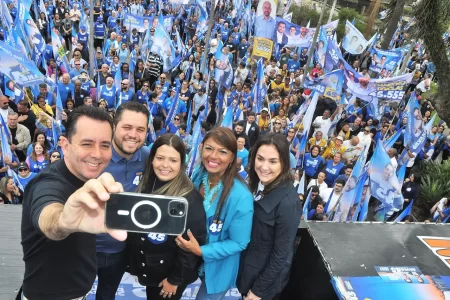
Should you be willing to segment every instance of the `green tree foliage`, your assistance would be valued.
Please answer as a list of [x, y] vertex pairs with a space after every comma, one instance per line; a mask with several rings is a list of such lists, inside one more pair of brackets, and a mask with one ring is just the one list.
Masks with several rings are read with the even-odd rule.
[[307, 5], [299, 6], [294, 3], [292, 3], [290, 7], [289, 12], [292, 12], [293, 14], [292, 22], [300, 26], [306, 26], [309, 20], [311, 21], [310, 26], [312, 27], [316, 27], [319, 19], [320, 13], [315, 10], [311, 7]]
[[[354, 25], [360, 32], [364, 34], [366, 31], [366, 22], [365, 24], [366, 19], [365, 17], [358, 13], [353, 9], [347, 8], [341, 8], [339, 11], [338, 19], [339, 17], [339, 22], [337, 30], [337, 37], [338, 41], [342, 40], [344, 34], [346, 21], [349, 20], [351, 23], [355, 18], [355, 23]], [[365, 36], [366, 39], [369, 39], [370, 37]]]
[[448, 197], [450, 193], [450, 161], [447, 160], [442, 163], [431, 161], [421, 163], [418, 172], [421, 174], [422, 178], [421, 194], [419, 199], [415, 199], [414, 203], [416, 215], [415, 216], [419, 221], [423, 221], [430, 216], [430, 210], [437, 201], [444, 197]]
[[[353, 9], [345, 8], [341, 8], [339, 11], [338, 16], [333, 16], [332, 19], [333, 20], [339, 19], [339, 24], [337, 30], [337, 36], [338, 40], [342, 39], [344, 33], [346, 20], [349, 20], [350, 22], [355, 18], [355, 27], [363, 33], [366, 31], [366, 17], [365, 17], [358, 13]], [[293, 12], [293, 17], [292, 22], [300, 26], [306, 26], [309, 20], [311, 22], [309, 27], [316, 28], [320, 15], [320, 11], [313, 10], [311, 6], [305, 5], [299, 6], [292, 2], [289, 12]], [[331, 9], [327, 8], [324, 15], [323, 23], [325, 24], [327, 22]], [[368, 39], [369, 37], [365, 37]]]

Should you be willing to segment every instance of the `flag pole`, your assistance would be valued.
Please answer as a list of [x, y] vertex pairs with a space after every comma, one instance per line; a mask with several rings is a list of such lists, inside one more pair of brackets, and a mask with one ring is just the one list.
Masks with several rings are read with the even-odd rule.
[[[94, 56], [96, 52], [96, 49], [94, 49], [94, 29], [95, 31], [94, 24], [94, 16], [93, 12], [94, 6], [94, 0], [89, 0], [89, 25], [90, 23], [89, 34], [88, 44], [89, 50], [89, 59], [90, 61], [89, 66], [89, 70], [90, 78], [94, 78], [94, 60], [95, 60]], [[104, 44], [107, 41], [103, 40]]]
[[319, 33], [321, 29], [322, 20], [323, 18], [328, 0], [323, 0], [323, 3], [320, 16], [319, 19], [314, 35], [312, 44], [309, 50], [307, 63], [305, 64], [304, 69], [304, 75], [301, 84], [303, 86], [305, 80], [308, 73], [307, 71], [309, 66], [316, 47], [316, 41]]
[[205, 39], [205, 47], [203, 55], [203, 59], [202, 61], [200, 70], [203, 71], [208, 57], [208, 54], [210, 46], [210, 40], [213, 24], [214, 26], [214, 21], [216, 5], [216, 1], [212, 0], [211, 3], [211, 7], [210, 11], [208, 27]]

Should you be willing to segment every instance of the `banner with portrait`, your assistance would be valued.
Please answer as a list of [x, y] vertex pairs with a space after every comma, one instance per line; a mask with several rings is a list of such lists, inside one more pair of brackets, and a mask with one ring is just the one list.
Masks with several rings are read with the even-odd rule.
[[371, 195], [376, 198], [383, 204], [374, 209], [376, 213], [379, 210], [388, 211], [395, 206], [394, 200], [397, 193], [401, 193], [401, 188], [397, 177], [395, 168], [392, 164], [391, 159], [383, 147], [382, 143], [377, 143], [375, 151], [371, 159], [369, 170], [369, 174], [371, 190]]
[[254, 37], [263, 37], [269, 39], [273, 38], [274, 29], [276, 24], [276, 12], [277, 8], [278, 0], [262, 0], [264, 1], [259, 1], [256, 12], [254, 27]]
[[223, 46], [222, 41], [220, 41], [217, 49], [215, 55], [216, 60], [215, 65], [215, 69], [214, 74], [216, 83], [221, 86], [227, 88], [231, 87], [232, 82], [234, 77], [233, 69], [229, 61], [229, 56], [222, 52]]
[[40, 64], [42, 54], [45, 49], [46, 43], [39, 29], [35, 23], [29, 12], [29, 7], [27, 8], [22, 1], [18, 1], [17, 14], [17, 18], [15, 23], [16, 28], [19, 24], [19, 27], [23, 28], [23, 33], [25, 33], [25, 39], [29, 46], [31, 57], [35, 64], [38, 65]]
[[402, 58], [402, 53], [399, 51], [389, 51], [377, 49], [373, 48], [371, 52], [372, 60], [369, 70], [379, 74], [380, 78], [388, 78], [392, 77], [392, 75], [399, 62]]
[[368, 42], [363, 35], [352, 23], [347, 20], [346, 22], [345, 29], [344, 38], [343, 36], [342, 45], [343, 49], [344, 49], [351, 54], [360, 54], [367, 48], [368, 44]]
[[[296, 46], [302, 48], [309, 48], [311, 44], [313, 36], [314, 36], [315, 28], [310, 28], [302, 27], [287, 21], [279, 17], [276, 18], [277, 23], [273, 35], [271, 39], [276, 37], [276, 41], [280, 44], [284, 44], [290, 46]], [[285, 43], [280, 43], [280, 39]]]
[[362, 99], [362, 100], [371, 101], [372, 97], [394, 101], [401, 101], [405, 93], [404, 89], [411, 81], [413, 73], [410, 73], [391, 78], [381, 79], [373, 79], [362, 76], [355, 71], [345, 70], [346, 82], [347, 88], [356, 96]]
[[[146, 32], [149, 26], [156, 28], [159, 22], [159, 17], [143, 17], [131, 14], [125, 13], [123, 24], [129, 32], [134, 28], [136, 28], [138, 32]], [[173, 21], [173, 17], [168, 15], [169, 16], [164, 16], [164, 27], [167, 32], [170, 33], [172, 29]]]
[[317, 92], [325, 97], [330, 98], [336, 101], [340, 100], [342, 94], [342, 90], [344, 81], [344, 70], [336, 70], [326, 74], [318, 78], [312, 78], [309, 76], [306, 77], [304, 84], [304, 88], [306, 88]]
[[162, 25], [163, 24], [158, 24], [155, 31], [154, 36], [154, 40], [152, 45], [151, 50], [156, 53], [160, 56], [163, 62], [163, 71], [168, 72], [173, 69], [173, 63], [175, 59], [176, 53], [174, 46], [171, 41], [170, 37]]
[[258, 37], [254, 37], [254, 42], [252, 55], [258, 57], [262, 57], [267, 59], [271, 59], [270, 58], [272, 54], [273, 45], [273, 41], [269, 39]]

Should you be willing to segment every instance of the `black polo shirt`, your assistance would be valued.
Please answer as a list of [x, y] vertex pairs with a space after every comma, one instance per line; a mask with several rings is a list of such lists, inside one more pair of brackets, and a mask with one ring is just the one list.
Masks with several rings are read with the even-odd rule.
[[55, 241], [48, 239], [41, 231], [38, 225], [39, 215], [47, 205], [54, 203], [64, 204], [70, 196], [85, 183], [75, 177], [68, 169], [63, 159], [50, 165], [29, 182], [24, 193], [22, 221], [21, 230], [25, 267], [23, 290], [25, 297], [32, 300], [61, 300], [72, 299], [86, 295], [90, 291], [96, 275], [96, 235], [83, 233], [73, 233], [63, 240]]

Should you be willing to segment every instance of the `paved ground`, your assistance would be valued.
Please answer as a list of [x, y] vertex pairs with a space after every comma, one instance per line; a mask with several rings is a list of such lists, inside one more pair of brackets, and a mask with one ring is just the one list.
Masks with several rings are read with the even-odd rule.
[[23, 279], [24, 268], [22, 249], [20, 242], [20, 231], [22, 208], [20, 205], [0, 205], [0, 288], [0, 299], [8, 300], [15, 299], [16, 294], [20, 287]]

